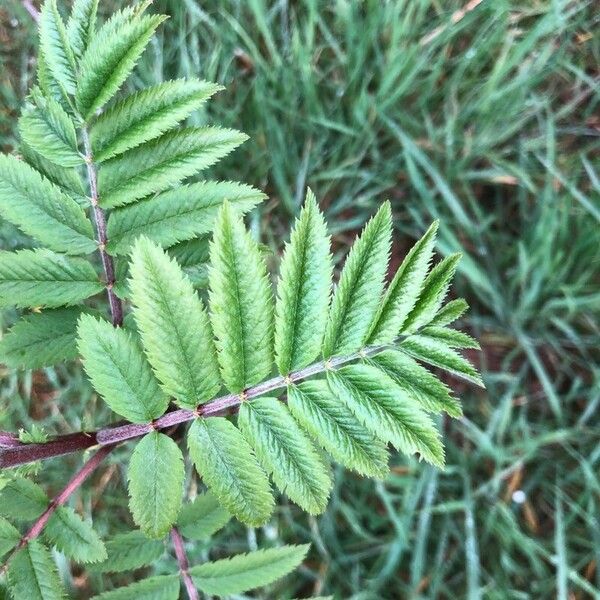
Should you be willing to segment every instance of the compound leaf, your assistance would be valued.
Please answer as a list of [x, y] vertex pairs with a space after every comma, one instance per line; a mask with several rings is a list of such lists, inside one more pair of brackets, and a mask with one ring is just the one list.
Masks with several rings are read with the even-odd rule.
[[385, 202], [377, 213], [367, 224], [358, 240], [353, 244], [341, 273], [339, 283], [334, 293], [323, 342], [323, 357], [328, 358], [334, 355], [350, 354], [361, 347], [380, 303], [391, 242], [391, 210], [389, 202]]
[[152, 432], [143, 437], [135, 447], [130, 460], [128, 475], [130, 503], [129, 504], [134, 520], [146, 535], [153, 538], [162, 538], [176, 521], [181, 506], [184, 478], [185, 474], [182, 453], [176, 443], [167, 435], [157, 432]]
[[92, 597], [93, 600], [178, 600], [180, 589], [179, 575], [166, 575], [153, 577], [134, 583], [128, 586], [115, 589]]
[[164, 544], [163, 540], [149, 539], [139, 529], [116, 535], [107, 541], [105, 545], [107, 554], [107, 559], [102, 562], [92, 567], [95, 572], [121, 572], [136, 569], [151, 564], [161, 557], [164, 552]]
[[148, 359], [167, 394], [174, 396], [182, 406], [193, 407], [214, 397], [220, 388], [219, 370], [210, 322], [202, 302], [194, 290], [191, 283], [174, 260], [167, 255], [161, 248], [146, 238], [139, 238], [132, 254], [130, 287], [135, 308], [134, 315]]
[[231, 558], [206, 563], [191, 568], [190, 572], [194, 582], [203, 593], [210, 595], [222, 596], [242, 593], [249, 590], [267, 585], [286, 575], [298, 566], [304, 559], [310, 545], [300, 545], [298, 546], [285, 546], [238, 555]]
[[325, 510], [331, 487], [331, 479], [329, 470], [309, 439], [298, 426], [283, 403], [274, 398], [265, 397], [248, 402], [244, 402], [240, 408], [238, 419], [238, 426], [255, 451], [259, 461], [281, 491], [287, 494], [290, 499], [311, 514], [320, 514]]
[[109, 323], [88, 315], [82, 315], [79, 321], [78, 330], [79, 339], [78, 346], [84, 362], [84, 366], [94, 388], [101, 395], [112, 410], [132, 422], [145, 423], [162, 415], [167, 408], [168, 398], [161, 389], [141, 349], [130, 333], [122, 329], [115, 328]]
[[315, 380], [288, 387], [288, 407], [294, 417], [335, 460], [363, 475], [380, 478], [385, 477], [388, 471], [388, 453], [384, 443], [377, 439], [344, 404], [340, 403], [332, 394], [326, 382], [321, 380]]
[[80, 59], [83, 55], [94, 33], [95, 24], [99, 0], [74, 0], [71, 13], [67, 23], [67, 36], [74, 55], [76, 59]]
[[211, 322], [217, 341], [217, 347], [222, 377], [228, 389], [235, 394], [263, 380], [272, 370], [272, 292], [264, 261], [256, 243], [245, 229], [241, 219], [234, 214], [229, 204], [225, 202], [217, 219], [210, 250], [211, 264], [209, 273]]
[[259, 465], [251, 448], [237, 428], [225, 418], [219, 417], [194, 420], [188, 434], [188, 444], [190, 455], [201, 477], [229, 512], [248, 525], [256, 526], [266, 523], [273, 509], [273, 499], [267, 477]]
[[210, 491], [198, 496], [194, 501], [183, 506], [178, 519], [177, 526], [184, 537], [195, 540], [207, 539], [228, 523], [231, 518], [230, 513], [222, 506], [214, 495]]
[[318, 355], [326, 322], [330, 296], [332, 272], [330, 249], [330, 241], [322, 214], [319, 211], [314, 195], [309, 190], [304, 207], [292, 232], [290, 242], [286, 246], [280, 268], [275, 317], [275, 347], [276, 363], [281, 374], [285, 375], [310, 363]]

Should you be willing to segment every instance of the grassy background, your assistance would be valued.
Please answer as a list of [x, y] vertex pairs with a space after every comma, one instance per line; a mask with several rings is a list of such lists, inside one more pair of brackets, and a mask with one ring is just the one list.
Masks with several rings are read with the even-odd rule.
[[[303, 570], [262, 596], [270, 599], [333, 593], [339, 599], [460, 598], [575, 600], [600, 596], [600, 421], [600, 231], [599, 114], [600, 13], [591, 1], [545, 0], [460, 2], [441, 0], [368, 1], [155, 0], [155, 8], [171, 16], [130, 82], [133, 87], [179, 76], [201, 76], [227, 86], [196, 120], [216, 122], [246, 131], [252, 138], [212, 173], [263, 187], [271, 199], [249, 219], [258, 237], [278, 251], [309, 184], [327, 211], [340, 259], [359, 228], [385, 198], [392, 199], [398, 239], [394, 262], [435, 217], [441, 219], [439, 253], [464, 252], [454, 292], [467, 298], [472, 308], [462, 325], [482, 341], [483, 353], [472, 356], [485, 374], [486, 394], [452, 381], [465, 406], [465, 418], [458, 422], [441, 421], [448, 447], [448, 467], [444, 473], [395, 455], [392, 473], [385, 482], [364, 481], [338, 468], [331, 505], [324, 516], [313, 520], [283, 500], [270, 526], [253, 533], [233, 524], [208, 547], [189, 549], [195, 560], [285, 541], [312, 541], [313, 550]], [[13, 428], [40, 419], [52, 430], [69, 431], [105, 418], [76, 364], [37, 373], [2, 372], [0, 428]], [[31, 21], [17, 0], [0, 0], [0, 147], [9, 151], [15, 143], [15, 118], [34, 69], [35, 35]], [[97, 527], [108, 533], [129, 517], [123, 503], [124, 466], [118, 459], [77, 500], [82, 510], [98, 515], [110, 508], [111, 522], [96, 516]], [[102, 583], [98, 577], [69, 572], [65, 565], [63, 573], [74, 592], [84, 599]], [[51, 461], [44, 476], [58, 488], [77, 461]], [[2, 226], [5, 247], [18, 243], [14, 230]], [[102, 0], [103, 13], [125, 4], [120, 0]], [[157, 569], [173, 569], [168, 560]]]

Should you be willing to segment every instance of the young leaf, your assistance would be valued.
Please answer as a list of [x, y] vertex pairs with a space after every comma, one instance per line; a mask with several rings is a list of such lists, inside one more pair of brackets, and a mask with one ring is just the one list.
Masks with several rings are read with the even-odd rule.
[[222, 377], [228, 389], [235, 394], [263, 380], [272, 370], [272, 292], [265, 265], [257, 245], [246, 230], [240, 218], [234, 215], [228, 203], [224, 203], [217, 220], [211, 245], [211, 265], [209, 273], [211, 321], [216, 338]]
[[445, 326], [452, 323], [466, 312], [468, 308], [467, 302], [462, 297], [449, 302], [439, 310], [435, 317], [430, 322], [430, 326]]
[[288, 406], [293, 416], [336, 461], [366, 476], [384, 478], [388, 472], [388, 454], [384, 443], [379, 440], [369, 431], [362, 424], [348, 408], [334, 397], [325, 381], [316, 380], [305, 382], [299, 385], [293, 385], [288, 388]]
[[77, 106], [86, 121], [115, 94], [131, 72], [157, 27], [167, 18], [162, 15], [143, 16], [137, 14], [134, 8], [127, 8], [113, 15], [111, 19], [103, 25], [93, 37], [83, 55], [80, 65], [80, 75], [77, 82], [76, 97]]
[[77, 322], [84, 309], [79, 307], [71, 307], [34, 313], [20, 319], [0, 341], [0, 362], [12, 368], [20, 368], [35, 369], [46, 366], [50, 366], [76, 358], [78, 353], [76, 338]]
[[229, 153], [246, 140], [247, 136], [234, 130], [211, 127], [189, 128], [169, 132], [138, 147], [104, 163], [100, 171], [98, 180], [102, 205], [106, 207], [115, 207], [130, 203], [154, 193], [161, 192], [210, 166]]
[[50, 553], [38, 540], [31, 541], [12, 558], [9, 564], [8, 575], [9, 588], [14, 599], [41, 600], [61, 600], [65, 598], [57, 570]]
[[252, 187], [232, 182], [203, 181], [164, 192], [149, 199], [115, 210], [110, 216], [108, 224], [109, 251], [114, 254], [125, 254], [138, 236], [145, 235], [162, 246], [166, 247], [211, 231], [220, 208], [225, 200], [231, 203], [237, 213], [243, 214], [249, 211], [265, 198], [264, 194]]
[[220, 388], [219, 369], [209, 319], [202, 302], [177, 264], [162, 249], [146, 238], [139, 238], [132, 253], [130, 289], [135, 308], [134, 315], [148, 359], [167, 394], [174, 396], [183, 407], [194, 407], [214, 397]]
[[427, 462], [442, 467], [444, 463], [444, 450], [437, 430], [427, 415], [417, 406], [408, 399], [401, 389], [388, 377], [371, 364], [355, 364], [336, 371], [328, 371], [328, 379], [331, 390], [356, 416], [370, 431], [383, 441], [392, 443], [397, 449], [407, 454], [418, 452]]
[[398, 386], [409, 396], [421, 405], [426, 411], [435, 413], [444, 412], [453, 417], [458, 418], [462, 416], [462, 411], [459, 401], [452, 397], [449, 388], [427, 370], [405, 353], [394, 350], [387, 350], [371, 359], [371, 363], [380, 369], [395, 381]]
[[74, 0], [71, 14], [67, 23], [67, 37], [76, 59], [80, 59], [83, 55], [94, 33], [95, 24], [99, 0]]
[[38, 91], [34, 96], [37, 106], [30, 106], [19, 120], [19, 131], [24, 142], [47, 159], [60, 166], [68, 168], [83, 165], [83, 158], [78, 151], [77, 138], [75, 127], [71, 119], [59, 103], [51, 98], [41, 98]]
[[309, 544], [299, 546], [285, 546], [238, 555], [231, 558], [205, 563], [191, 568], [190, 572], [194, 582], [202, 592], [208, 595], [222, 596], [242, 593], [249, 590], [267, 585], [286, 575], [298, 566], [304, 559], [309, 548]]
[[445, 370], [457, 376], [467, 380], [481, 387], [485, 387], [481, 378], [477, 371], [468, 361], [455, 351], [442, 342], [429, 337], [413, 335], [402, 342], [401, 349], [417, 359], [434, 366]]
[[194, 501], [183, 506], [177, 522], [177, 526], [183, 536], [193, 540], [200, 540], [209, 538], [230, 521], [231, 517], [230, 513], [220, 504], [215, 496], [211, 492], [207, 492], [198, 496]]
[[481, 349], [479, 343], [469, 335], [461, 331], [446, 327], [434, 326], [430, 325], [421, 329], [420, 334], [426, 337], [435, 339], [443, 343], [452, 348], [465, 349]]
[[27, 478], [17, 477], [8, 481], [0, 490], [0, 516], [12, 519], [21, 520], [32, 520], [37, 518], [48, 506], [48, 500], [43, 490], [36, 484]]
[[91, 140], [95, 161], [102, 162], [161, 135], [175, 126], [204, 104], [206, 100], [223, 87], [216, 84], [194, 79], [182, 79], [160, 83], [155, 86], [137, 92], [117, 103], [98, 117], [91, 131]]
[[188, 446], [191, 457], [200, 475], [230, 513], [246, 524], [256, 526], [263, 524], [267, 521], [273, 509], [273, 499], [267, 477], [259, 465], [251, 448], [236, 427], [225, 418], [213, 417], [204, 419], [196, 419], [189, 430], [188, 437]]
[[0, 557], [1, 557], [16, 546], [20, 540], [21, 536], [18, 530], [5, 519], [0, 516]]
[[329, 470], [307, 436], [300, 429], [285, 406], [276, 399], [265, 397], [241, 404], [238, 419], [238, 425], [244, 436], [254, 449], [261, 464], [281, 491], [287, 494], [290, 499], [311, 514], [321, 514], [326, 508], [331, 487], [331, 479]]
[[398, 335], [404, 321], [414, 306], [418, 298], [428, 270], [433, 251], [438, 224], [437, 220], [432, 224], [424, 235], [412, 248], [398, 269], [387, 289], [386, 293], [371, 327], [367, 340], [368, 345], [392, 343]]
[[447, 293], [451, 281], [454, 276], [461, 254], [454, 254], [445, 258], [433, 268], [423, 284], [422, 290], [417, 303], [406, 319], [401, 328], [401, 333], [412, 333], [430, 322], [438, 311]]
[[162, 538], [175, 522], [181, 506], [185, 472], [182, 453], [176, 443], [164, 433], [152, 432], [143, 437], [134, 449], [130, 461], [128, 475], [130, 503], [129, 504], [134, 520], [146, 535], [153, 538]]
[[65, 26], [58, 10], [56, 0], [46, 0], [41, 10], [39, 21], [40, 47], [49, 71], [67, 94], [73, 94], [76, 88], [75, 59], [68, 38]]
[[16, 252], [0, 251], [0, 307], [15, 306], [22, 308], [40, 306], [57, 307], [76, 303], [103, 290], [103, 286], [90, 263], [78, 258], [71, 258], [45, 250], [23, 250]]
[[107, 560], [92, 567], [95, 572], [111, 573], [133, 570], [153, 563], [163, 555], [164, 551], [164, 541], [153, 539], [148, 539], [139, 529], [125, 533], [118, 534], [107, 541], [105, 545], [107, 554]]
[[92, 597], [93, 600], [178, 600], [180, 589], [179, 575], [166, 575], [153, 577], [134, 583], [128, 586], [115, 589]]
[[71, 198], [64, 194], [53, 184], [24, 162], [12, 156], [0, 155], [0, 214], [27, 234], [34, 237], [52, 250], [73, 254], [85, 254], [94, 252], [97, 248], [91, 223], [80, 206]]
[[292, 233], [290, 242], [286, 247], [280, 268], [275, 317], [275, 348], [276, 362], [280, 373], [285, 375], [294, 370], [301, 369], [315, 359], [319, 352], [328, 312], [332, 273], [330, 242], [323, 216], [319, 211], [314, 195], [309, 189], [304, 207]]
[[78, 327], [79, 342], [78, 347], [84, 362], [84, 366], [93, 386], [113, 411], [134, 423], [145, 423], [162, 415], [167, 408], [168, 398], [161, 390], [155, 377], [139, 346], [128, 331], [112, 327], [110, 323], [97, 319], [90, 315], [82, 315]]
[[362, 347], [366, 335], [380, 303], [391, 242], [391, 207], [387, 201], [366, 226], [361, 235], [351, 249], [340, 276], [340, 280], [334, 294], [323, 342], [323, 357], [328, 358], [334, 355], [350, 354]]
[[94, 529], [75, 512], [70, 507], [60, 506], [52, 515], [44, 531], [45, 538], [67, 556], [79, 563], [91, 563], [104, 560], [107, 556], [104, 544]]

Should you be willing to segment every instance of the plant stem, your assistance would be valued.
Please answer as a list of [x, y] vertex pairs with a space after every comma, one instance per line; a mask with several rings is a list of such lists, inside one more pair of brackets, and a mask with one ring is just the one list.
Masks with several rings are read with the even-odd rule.
[[278, 376], [247, 389], [243, 394], [230, 394], [222, 396], [196, 408], [196, 410], [186, 409], [178, 409], [167, 413], [152, 422], [141, 424], [128, 423], [109, 427], [93, 432], [81, 432], [60, 437], [45, 443], [33, 444], [21, 444], [13, 446], [0, 447], [0, 468], [4, 468], [71, 453], [96, 445], [109, 446], [142, 436], [156, 430], [168, 428], [201, 417], [221, 416], [230, 409], [239, 407], [242, 402], [285, 388], [292, 382], [299, 382], [318, 374], [338, 368], [350, 362], [375, 355], [390, 347], [385, 344], [366, 348], [354, 354], [319, 362], [285, 376]]
[[72, 478], [63, 489], [50, 503], [46, 509], [35, 522], [30, 529], [21, 539], [5, 563], [1, 571], [5, 570], [11, 558], [29, 542], [38, 537], [42, 532], [47, 523], [58, 507], [63, 506], [70, 497], [95, 470], [109, 453], [113, 450], [115, 446], [103, 447], [94, 454]]
[[106, 251], [107, 239], [107, 230], [106, 219], [104, 211], [99, 204], [99, 200], [96, 167], [93, 161], [93, 156], [87, 128], [82, 127], [82, 136], [84, 144], [87, 173], [90, 190], [90, 198], [93, 210], [96, 225], [98, 246], [103, 266], [106, 279], [106, 286], [112, 319], [113, 325], [117, 327], [122, 325], [123, 319], [123, 310], [122, 303], [114, 291], [114, 286], [116, 281], [113, 257]]
[[32, 3], [31, 0], [22, 0], [22, 4], [32, 18], [36, 23], [39, 22], [39, 12]]
[[185, 585], [189, 600], [199, 600], [199, 595], [197, 590], [189, 573], [189, 562], [186, 554], [183, 540], [179, 530], [175, 527], [173, 527], [170, 534], [179, 566], [179, 571], [182, 579]]

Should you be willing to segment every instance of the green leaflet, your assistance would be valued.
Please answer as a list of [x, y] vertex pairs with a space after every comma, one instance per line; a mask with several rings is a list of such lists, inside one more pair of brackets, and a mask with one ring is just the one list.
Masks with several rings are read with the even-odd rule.
[[455, 351], [444, 343], [435, 339], [423, 336], [413, 335], [408, 338], [401, 343], [401, 349], [417, 359], [439, 368], [443, 369], [457, 376], [467, 380], [483, 388], [486, 388], [478, 372], [468, 361]]
[[414, 332], [431, 321], [440, 308], [443, 301], [446, 295], [451, 281], [454, 276], [461, 254], [453, 254], [440, 261], [431, 271], [424, 282], [418, 301], [413, 309], [407, 317], [401, 328], [401, 333], [410, 333]]
[[391, 210], [389, 202], [385, 202], [377, 213], [367, 224], [358, 240], [353, 244], [342, 271], [339, 283], [334, 293], [328, 321], [323, 340], [323, 355], [326, 359], [334, 355], [349, 354], [357, 350], [363, 345], [366, 335], [380, 303], [391, 242]]
[[297, 385], [293, 385], [288, 388], [288, 407], [294, 417], [300, 424], [336, 461], [364, 475], [383, 479], [388, 474], [388, 453], [384, 443], [377, 439], [357, 418], [346, 406], [333, 396], [326, 382], [321, 380], [313, 380]]
[[15, 600], [61, 600], [65, 597], [58, 574], [50, 552], [37, 540], [31, 541], [12, 558], [9, 564], [8, 575], [9, 588]]
[[309, 439], [298, 426], [283, 403], [274, 398], [266, 397], [243, 403], [240, 408], [238, 419], [238, 426], [255, 451], [262, 466], [272, 477], [278, 488], [294, 502], [311, 514], [320, 514], [325, 510], [332, 484], [329, 470]]
[[217, 359], [209, 319], [202, 302], [175, 261], [166, 254], [162, 249], [146, 238], [140, 238], [132, 253], [130, 288], [133, 302], [135, 306], [134, 315], [148, 359], [167, 394], [175, 397], [180, 405], [192, 408], [214, 397], [221, 386]]
[[224, 508], [221, 505], [215, 496], [211, 492], [207, 492], [198, 496], [194, 501], [183, 506], [177, 522], [177, 526], [183, 536], [193, 540], [198, 540], [207, 539], [223, 527], [230, 521], [231, 517], [230, 513]]
[[439, 310], [435, 317], [430, 322], [430, 326], [445, 326], [452, 323], [466, 312], [468, 308], [467, 302], [462, 297], [449, 302]]
[[175, 522], [181, 506], [185, 473], [182, 454], [176, 443], [164, 433], [152, 432], [143, 437], [137, 444], [130, 460], [128, 475], [130, 503], [129, 504], [134, 520], [146, 535], [153, 538], [162, 538]]
[[69, 43], [65, 26], [58, 10], [56, 0], [45, 0], [40, 13], [39, 23], [40, 45], [48, 69], [52, 76], [68, 94], [74, 94], [76, 87], [76, 78], [75, 59]]
[[252, 209], [266, 197], [263, 193], [250, 186], [231, 182], [205, 181], [189, 185], [181, 186], [140, 202], [115, 210], [110, 216], [108, 223], [109, 252], [116, 254], [127, 253], [137, 237], [145, 235], [162, 246], [167, 247], [211, 231], [220, 208], [225, 200], [229, 201], [239, 214], [244, 214]]
[[427, 415], [406, 396], [402, 390], [388, 377], [374, 366], [367, 364], [355, 364], [336, 371], [328, 371], [328, 380], [331, 390], [356, 416], [370, 431], [383, 441], [392, 443], [397, 449], [407, 454], [418, 452], [427, 462], [442, 467], [444, 463], [444, 450], [437, 430]]
[[52, 308], [76, 303], [103, 290], [103, 286], [90, 263], [78, 258], [71, 258], [45, 250], [23, 250], [15, 252], [0, 251], [0, 307], [15, 306], [22, 308], [44, 306]]
[[131, 72], [157, 27], [167, 18], [162, 15], [145, 16], [136, 14], [135, 8], [127, 8], [114, 14], [98, 31], [93, 37], [83, 55], [80, 65], [80, 74], [78, 78], [75, 98], [77, 106], [84, 118], [88, 120], [114, 95]]
[[180, 589], [179, 575], [166, 575], [153, 577], [137, 582], [125, 587], [120, 588], [94, 596], [91, 600], [178, 600]]
[[79, 152], [75, 127], [69, 116], [58, 102], [51, 98], [43, 98], [37, 89], [32, 93], [36, 105], [27, 107], [19, 121], [19, 130], [23, 141], [34, 150], [50, 161], [62, 167], [75, 167], [84, 163], [83, 158]]
[[398, 269], [389, 285], [367, 337], [367, 344], [372, 345], [390, 343], [394, 341], [398, 335], [404, 321], [413, 308], [420, 294], [429, 266], [433, 251], [438, 225], [437, 221], [432, 224], [424, 235], [412, 248]]
[[136, 569], [151, 564], [160, 558], [164, 552], [164, 544], [163, 540], [149, 539], [139, 529], [116, 535], [107, 541], [105, 545], [107, 554], [107, 559], [101, 563], [93, 565], [93, 571], [98, 572], [121, 572]]
[[115, 207], [130, 203], [154, 193], [161, 192], [210, 166], [229, 153], [246, 140], [247, 136], [234, 130], [212, 127], [188, 128], [169, 132], [138, 147], [106, 162], [101, 167], [98, 180], [102, 205], [106, 207]]
[[74, 0], [71, 13], [67, 23], [67, 36], [76, 59], [78, 59], [82, 57], [94, 33], [95, 24], [99, 0]]
[[474, 349], [479, 350], [481, 349], [479, 343], [469, 335], [461, 331], [446, 327], [434, 326], [428, 326], [421, 329], [419, 333], [423, 336], [435, 339], [443, 343], [452, 348], [465, 349]]
[[220, 596], [238, 594], [259, 587], [265, 586], [279, 579], [293, 570], [303, 561], [309, 548], [308, 544], [298, 546], [285, 546], [238, 555], [231, 558], [205, 563], [191, 568], [190, 573], [197, 587], [206, 594]]
[[95, 161], [101, 162], [159, 136], [174, 127], [205, 103], [214, 93], [223, 88], [216, 84], [194, 79], [181, 79], [164, 82], [137, 92], [120, 101], [98, 117], [91, 130], [91, 140]]
[[76, 358], [78, 353], [76, 338], [77, 321], [84, 310], [82, 307], [71, 307], [62, 309], [48, 310], [39, 313], [33, 313], [19, 320], [0, 341], [0, 361], [9, 367], [33, 369], [53, 365]]
[[256, 526], [263, 524], [268, 520], [273, 509], [273, 499], [267, 477], [259, 465], [251, 448], [236, 427], [225, 418], [213, 417], [195, 420], [188, 433], [188, 446], [190, 455], [201, 477], [230, 513], [246, 524]]
[[79, 563], [91, 563], [104, 560], [107, 556], [105, 545], [89, 523], [85, 521], [70, 507], [60, 506], [56, 510], [48, 522], [44, 532], [45, 538], [67, 556]]
[[426, 411], [435, 413], [444, 412], [453, 417], [458, 418], [463, 415], [459, 401], [451, 396], [451, 392], [449, 388], [412, 358], [406, 354], [397, 350], [387, 350], [372, 358], [370, 362], [392, 378], [403, 391], [421, 405]]
[[0, 516], [0, 557], [1, 557], [16, 546], [20, 540], [21, 536], [18, 530], [5, 519]]
[[0, 214], [27, 234], [37, 239], [50, 249], [71, 254], [85, 254], [94, 252], [97, 248], [91, 223], [80, 206], [71, 198], [63, 193], [53, 184], [24, 162], [13, 156], [0, 155]]
[[167, 408], [168, 398], [161, 390], [155, 377], [139, 346], [130, 333], [122, 329], [113, 328], [109, 322], [99, 320], [89, 315], [82, 315], [79, 321], [78, 332], [79, 338], [78, 347], [84, 362], [84, 367], [93, 386], [113, 411], [134, 423], [145, 423], [161, 416]]
[[245, 229], [241, 219], [233, 214], [229, 204], [225, 202], [216, 223], [210, 250], [211, 264], [209, 273], [211, 322], [217, 341], [218, 356], [224, 383], [231, 392], [238, 393], [264, 379], [272, 370], [272, 292], [264, 261], [256, 243]]
[[201, 264], [205, 264], [209, 259], [210, 248], [208, 234], [201, 237], [181, 242], [173, 246], [169, 247], [167, 251], [170, 256], [175, 259], [182, 268], [195, 267]]
[[63, 108], [70, 109], [67, 93], [54, 77], [51, 72], [42, 48], [39, 46], [37, 61], [37, 82], [45, 97], [48, 98], [52, 98], [60, 103]]
[[309, 190], [304, 206], [292, 232], [290, 241], [287, 245], [281, 262], [275, 316], [275, 347], [276, 363], [280, 373], [284, 375], [307, 365], [318, 356], [327, 317], [331, 287], [332, 267], [330, 251], [330, 241], [322, 214], [319, 211], [314, 195]]
[[16, 520], [35, 520], [48, 507], [48, 501], [46, 495], [40, 486], [28, 479], [20, 477], [17, 477], [8, 481], [0, 490], [0, 516]]

